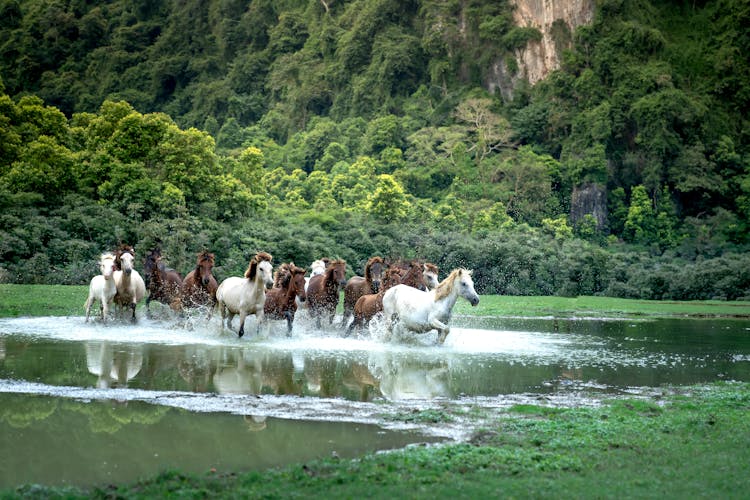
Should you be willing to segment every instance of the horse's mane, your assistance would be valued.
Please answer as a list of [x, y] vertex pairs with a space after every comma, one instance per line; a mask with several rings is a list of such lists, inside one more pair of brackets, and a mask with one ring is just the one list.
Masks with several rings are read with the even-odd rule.
[[106, 252], [100, 255], [100, 262], [106, 260], [114, 260], [117, 258], [110, 252]]
[[449, 296], [454, 286], [454, 282], [462, 271], [470, 275], [472, 271], [462, 268], [455, 269], [441, 282], [438, 285], [435, 289], [435, 300], [439, 300], [445, 298]]
[[135, 258], [135, 252], [133, 247], [127, 244], [121, 244], [115, 251], [115, 266], [117, 270], [121, 270], [121, 258], [122, 254], [126, 253], [130, 253]]
[[254, 280], [256, 274], [257, 266], [260, 262], [265, 261], [272, 262], [272, 257], [269, 253], [263, 252], [258, 252], [250, 261], [249, 265], [244, 275], [245, 278], [252, 280]]
[[279, 267], [274, 274], [274, 283], [273, 288], [284, 288], [288, 286], [292, 276], [292, 270], [295, 266], [293, 262], [288, 263], [282, 263]]
[[424, 263], [424, 267], [425, 271], [429, 272], [433, 272], [437, 275], [439, 271], [438, 267], [435, 264], [431, 263]]
[[204, 250], [198, 254], [197, 255], [197, 265], [201, 265], [199, 264], [204, 261], [209, 261], [213, 264], [215, 260], [215, 254], [212, 253], [207, 250]]
[[365, 278], [367, 282], [371, 282], [371, 268], [374, 264], [378, 263], [382, 264], [384, 263], [383, 259], [379, 256], [375, 256], [370, 258], [367, 262], [365, 266]]

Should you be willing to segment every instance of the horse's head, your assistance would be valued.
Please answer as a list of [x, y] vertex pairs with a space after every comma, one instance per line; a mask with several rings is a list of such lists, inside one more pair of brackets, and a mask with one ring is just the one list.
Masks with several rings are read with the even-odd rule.
[[274, 283], [272, 260], [272, 256], [265, 252], [258, 252], [251, 260], [244, 277], [254, 282], [260, 274], [260, 279], [265, 287], [271, 289]]
[[215, 255], [207, 251], [203, 251], [197, 255], [196, 270], [202, 284], [206, 287], [211, 282], [212, 274], [212, 270], [215, 264]]
[[438, 268], [435, 264], [429, 263], [423, 263], [423, 281], [427, 289], [430, 290], [436, 288], [439, 283], [438, 276]]
[[110, 253], [105, 253], [100, 256], [99, 266], [101, 274], [103, 275], [105, 280], [111, 279], [115, 268], [115, 256]]
[[313, 261], [311, 265], [311, 277], [317, 275], [325, 273], [328, 259], [321, 259]]
[[386, 270], [382, 282], [380, 292], [384, 292], [388, 289], [401, 283], [403, 270], [396, 267], [391, 267]]
[[343, 287], [346, 285], [346, 262], [342, 259], [338, 259], [331, 262], [330, 263], [326, 272], [327, 277], [332, 280], [340, 286]]
[[472, 271], [461, 268], [458, 270], [458, 274], [455, 280], [455, 286], [459, 287], [458, 294], [468, 300], [472, 306], [476, 306], [479, 302], [479, 297], [474, 288], [474, 285], [472, 277]]
[[297, 267], [292, 263], [289, 270], [291, 277], [289, 285], [301, 302], [306, 301], [305, 280], [306, 269]]
[[133, 253], [130, 251], [122, 251], [118, 257], [120, 270], [122, 270], [126, 275], [130, 275], [134, 269], [134, 262], [135, 258]]
[[384, 267], [384, 262], [382, 258], [378, 256], [369, 259], [365, 267], [365, 278], [367, 282], [371, 284], [373, 290], [376, 294], [380, 288]]

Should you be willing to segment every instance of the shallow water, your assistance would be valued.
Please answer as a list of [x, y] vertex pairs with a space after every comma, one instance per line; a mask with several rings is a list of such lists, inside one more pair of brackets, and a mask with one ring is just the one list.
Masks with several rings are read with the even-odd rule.
[[[77, 483], [130, 480], [168, 466], [191, 470], [261, 468], [336, 453], [344, 454], [399, 446], [427, 439], [423, 434], [406, 433], [398, 418], [384, 419], [384, 414], [397, 415], [451, 401], [494, 408], [542, 398], [548, 404], [590, 404], [598, 398], [629, 394], [645, 389], [726, 380], [750, 381], [750, 320], [651, 320], [520, 318], [454, 318], [454, 326], [444, 346], [434, 346], [435, 334], [384, 343], [377, 324], [359, 338], [342, 338], [340, 329], [315, 330], [301, 315], [291, 338], [286, 338], [283, 322], [258, 337], [253, 319], [249, 319], [242, 339], [219, 325], [218, 319], [140, 319], [137, 325], [85, 323], [81, 317], [0, 319], [0, 441], [3, 449], [23, 450], [0, 460], [2, 487], [26, 482]], [[427, 430], [433, 438], [455, 437], [459, 426], [435, 426]], [[78, 468], [69, 463], [55, 465], [55, 453], [76, 453]], [[169, 449], [182, 450], [184, 441], [195, 443], [193, 454]], [[242, 444], [252, 434], [249, 444], [250, 454]], [[226, 448], [212, 445], [216, 441], [229, 443]], [[304, 443], [292, 448], [290, 442]]]

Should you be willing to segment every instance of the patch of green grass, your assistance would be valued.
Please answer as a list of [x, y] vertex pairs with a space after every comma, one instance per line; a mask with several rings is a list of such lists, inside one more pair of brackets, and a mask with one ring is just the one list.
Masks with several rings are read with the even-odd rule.
[[409, 423], [445, 423], [452, 422], [456, 419], [447, 411], [433, 409], [423, 410], [415, 409], [409, 412], [402, 412], [392, 415], [387, 415], [383, 417], [387, 420]]
[[[478, 307], [471, 307], [466, 301], [458, 301], [455, 313], [471, 316], [554, 316], [559, 317], [582, 316], [634, 317], [750, 317], [750, 301], [653, 301], [584, 296], [574, 298], [549, 296], [514, 296], [482, 295]], [[0, 284], [0, 317], [29, 316], [71, 316], [84, 314], [84, 305], [88, 292], [88, 286]]]
[[458, 301], [455, 311], [458, 314], [484, 316], [545, 316], [568, 317], [573, 316], [644, 317], [750, 317], [750, 301], [664, 301], [642, 300], [587, 296], [573, 297], [539, 296], [514, 296], [482, 295], [478, 306], [472, 308], [466, 301]]
[[141, 498], [176, 496], [191, 498], [222, 497], [255, 498], [382, 498], [407, 496], [411, 498], [457, 497], [466, 498], [511, 497], [534, 498], [697, 498], [701, 497], [736, 498], [750, 489], [750, 475], [746, 474], [750, 461], [750, 383], [720, 383], [710, 386], [683, 389], [683, 396], [668, 396], [658, 401], [634, 399], [613, 401], [597, 408], [548, 409], [525, 404], [514, 407], [511, 412], [499, 412], [491, 429], [484, 429], [482, 438], [467, 443], [407, 448], [396, 452], [371, 454], [355, 460], [326, 459], [265, 471], [194, 475], [171, 471], [130, 485], [114, 485], [92, 490], [60, 489], [33, 486], [0, 493], [0, 497]]
[[37, 316], [79, 316], [85, 314], [84, 306], [88, 295], [88, 286], [0, 284], [0, 317]]

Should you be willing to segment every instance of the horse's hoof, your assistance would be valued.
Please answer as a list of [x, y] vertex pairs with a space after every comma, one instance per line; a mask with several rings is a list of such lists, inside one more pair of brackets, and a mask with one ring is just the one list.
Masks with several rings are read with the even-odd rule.
[[238, 337], [240, 338], [243, 337], [244, 333], [243, 329], [242, 331], [241, 329], [238, 333]]

